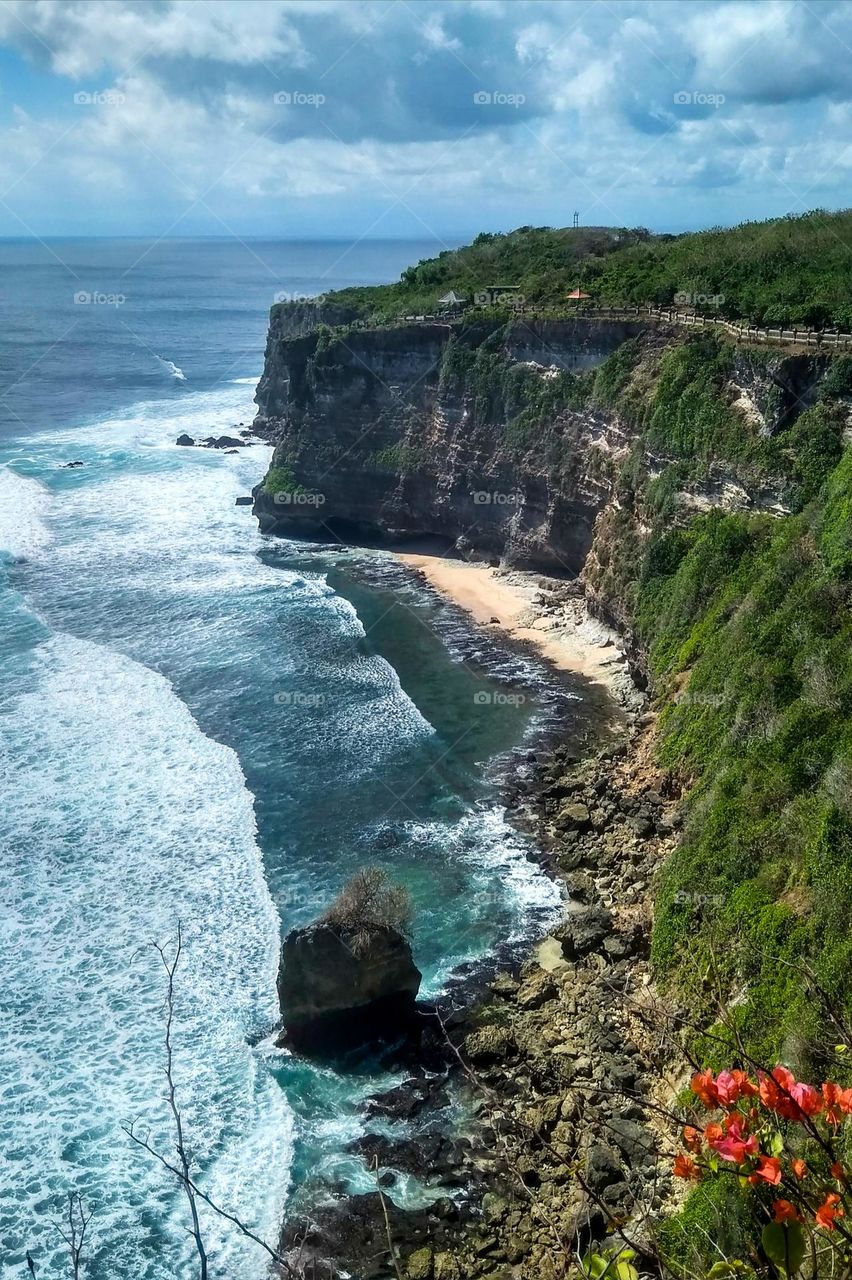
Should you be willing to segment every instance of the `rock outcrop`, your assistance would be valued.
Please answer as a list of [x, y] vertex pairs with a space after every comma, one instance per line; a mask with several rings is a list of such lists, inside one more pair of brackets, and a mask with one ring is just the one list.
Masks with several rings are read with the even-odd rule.
[[421, 976], [413, 961], [411, 947], [403, 934], [388, 926], [371, 926], [357, 937], [344, 927], [321, 921], [290, 932], [282, 944], [277, 985], [284, 1026], [284, 1043], [303, 1053], [329, 1057], [377, 1041], [391, 1041], [406, 1035], [412, 1027]]

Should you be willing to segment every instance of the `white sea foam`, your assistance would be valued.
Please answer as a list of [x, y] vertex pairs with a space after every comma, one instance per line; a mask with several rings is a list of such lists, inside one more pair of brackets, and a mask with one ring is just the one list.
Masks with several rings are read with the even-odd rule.
[[256, 386], [260, 379], [261, 375], [255, 375], [257, 376], [238, 378], [229, 380], [232, 385], [247, 385]]
[[[162, 970], [146, 942], [171, 938], [181, 918], [185, 937], [175, 1028], [181, 1106], [203, 1181], [214, 1195], [274, 1238], [290, 1164], [292, 1121], [282, 1093], [245, 1041], [247, 1034], [275, 1017], [274, 975], [279, 923], [264, 880], [250, 795], [234, 752], [204, 736], [165, 680], [135, 662], [91, 643], [57, 636], [38, 650], [27, 691], [4, 706], [3, 753], [17, 783], [3, 798], [0, 942], [4, 980], [0, 1043], [0, 1173], [6, 1261], [22, 1264], [24, 1247], [33, 1248], [45, 1273], [60, 1266], [49, 1215], [52, 1197], [78, 1186], [97, 1209], [94, 1244], [101, 1252], [98, 1274], [160, 1280], [192, 1275], [179, 1198], [160, 1170], [123, 1136], [120, 1123], [139, 1118], [163, 1151], [171, 1142], [162, 1095]], [[265, 1273], [256, 1249], [208, 1221], [215, 1276], [236, 1280]], [[168, 1240], [152, 1241], [137, 1225], [158, 1199], [169, 1223]]]
[[170, 374], [178, 381], [186, 381], [186, 376], [181, 368], [171, 361], [158, 355], [157, 359]]
[[44, 516], [49, 503], [49, 496], [45, 488], [36, 480], [19, 475], [7, 466], [0, 466], [0, 553], [5, 552], [15, 557], [26, 556], [46, 546], [50, 540], [50, 532]]

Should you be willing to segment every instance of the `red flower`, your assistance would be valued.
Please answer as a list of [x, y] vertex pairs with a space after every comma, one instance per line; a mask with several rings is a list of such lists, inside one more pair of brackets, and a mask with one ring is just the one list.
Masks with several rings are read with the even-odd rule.
[[749, 1182], [753, 1184], [763, 1181], [771, 1185], [778, 1185], [781, 1180], [781, 1161], [774, 1157], [760, 1156], [756, 1167], [749, 1177]]
[[787, 1199], [779, 1199], [773, 1203], [774, 1221], [778, 1223], [782, 1223], [788, 1221], [802, 1221], [801, 1215], [795, 1205]]
[[722, 1071], [715, 1080], [715, 1088], [721, 1104], [727, 1107], [732, 1106], [742, 1097], [757, 1095], [757, 1088], [743, 1071], [736, 1069], [731, 1071]]
[[791, 1162], [791, 1166], [795, 1175], [798, 1179], [802, 1179], [807, 1176], [808, 1170], [806, 1162], [803, 1159], [795, 1158]]
[[796, 1103], [807, 1116], [811, 1117], [823, 1110], [824, 1100], [819, 1091], [809, 1084], [798, 1082], [793, 1085], [790, 1091]]
[[836, 1193], [827, 1194], [823, 1203], [817, 1211], [815, 1217], [816, 1223], [827, 1230], [835, 1230], [835, 1218], [844, 1216], [844, 1210], [838, 1207], [840, 1200], [840, 1195]]
[[694, 1161], [688, 1156], [679, 1153], [675, 1158], [673, 1165], [673, 1172], [676, 1177], [692, 1180], [699, 1180], [701, 1176], [701, 1171]]
[[830, 1171], [833, 1178], [844, 1181], [846, 1177], [844, 1166], [839, 1162], [832, 1163]]
[[735, 1112], [727, 1117], [725, 1122], [726, 1134], [721, 1137], [714, 1137], [713, 1141], [708, 1140], [708, 1145], [724, 1159], [737, 1163], [742, 1163], [748, 1156], [755, 1155], [758, 1149], [757, 1139], [754, 1135], [748, 1136], [744, 1126], [744, 1118]]
[[688, 1150], [696, 1154], [700, 1152], [702, 1144], [701, 1132], [692, 1126], [686, 1125], [683, 1130], [683, 1140]]
[[708, 1068], [705, 1072], [694, 1074], [691, 1081], [691, 1090], [702, 1102], [707, 1109], [712, 1109], [719, 1105], [719, 1094], [711, 1072]]

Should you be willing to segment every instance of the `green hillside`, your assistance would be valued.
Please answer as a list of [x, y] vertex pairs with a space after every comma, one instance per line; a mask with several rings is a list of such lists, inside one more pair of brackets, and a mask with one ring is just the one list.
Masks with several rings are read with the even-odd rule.
[[506, 234], [482, 234], [466, 247], [446, 251], [406, 269], [397, 285], [341, 290], [330, 296], [369, 319], [390, 320], [402, 313], [433, 311], [439, 297], [451, 288], [466, 298], [489, 285], [517, 285], [527, 302], [547, 308], [563, 308], [567, 292], [579, 285], [603, 304], [671, 303], [679, 299], [706, 312], [759, 323], [852, 329], [852, 212], [813, 211], [804, 215], [674, 236], [656, 236], [641, 228], [522, 228]]

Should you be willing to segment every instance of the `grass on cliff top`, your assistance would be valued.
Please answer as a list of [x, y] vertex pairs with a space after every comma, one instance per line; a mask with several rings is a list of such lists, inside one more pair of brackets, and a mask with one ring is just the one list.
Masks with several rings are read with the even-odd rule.
[[678, 298], [702, 311], [767, 325], [852, 328], [852, 260], [846, 247], [852, 240], [852, 211], [831, 212], [816, 210], [806, 214], [680, 235], [651, 235], [645, 228], [521, 228], [505, 234], [482, 233], [470, 244], [407, 267], [397, 284], [340, 290], [329, 296], [338, 304], [353, 308], [353, 314], [375, 321], [394, 320], [400, 313], [429, 313], [435, 309], [439, 297], [451, 289], [468, 298], [491, 285], [516, 285], [528, 301], [541, 307], [564, 306], [566, 294], [579, 285], [598, 301], [609, 304], [670, 304]]

